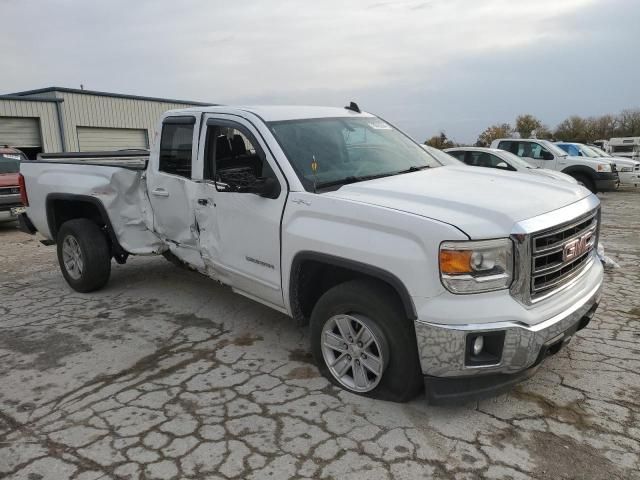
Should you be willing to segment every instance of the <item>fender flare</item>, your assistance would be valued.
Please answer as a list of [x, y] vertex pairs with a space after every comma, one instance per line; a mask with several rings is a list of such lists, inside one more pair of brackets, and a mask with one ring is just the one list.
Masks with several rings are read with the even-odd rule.
[[51, 193], [46, 196], [45, 203], [46, 214], [48, 227], [53, 240], [55, 241], [58, 231], [56, 227], [56, 214], [54, 206], [55, 202], [59, 200], [69, 202], [82, 203], [89, 204], [96, 207], [105, 226], [105, 230], [111, 244], [112, 250], [112, 254], [118, 263], [125, 263], [129, 253], [123, 249], [118, 240], [106, 209], [101, 201], [94, 197], [87, 195], [60, 193]]
[[572, 174], [581, 174], [589, 177], [592, 181], [596, 182], [596, 171], [590, 167], [582, 165], [574, 165], [567, 167], [560, 172], [565, 174], [573, 176]]
[[349, 259], [312, 251], [300, 251], [295, 255], [290, 267], [289, 301], [291, 304], [296, 294], [296, 286], [294, 281], [302, 263], [309, 260], [357, 272], [384, 282], [391, 286], [398, 295], [407, 316], [411, 320], [417, 320], [417, 314], [414, 303], [408, 290], [402, 281], [394, 274], [378, 267]]

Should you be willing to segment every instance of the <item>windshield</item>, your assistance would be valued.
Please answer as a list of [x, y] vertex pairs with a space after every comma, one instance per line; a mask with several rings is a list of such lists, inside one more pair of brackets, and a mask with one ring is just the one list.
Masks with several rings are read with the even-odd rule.
[[610, 155], [608, 154], [603, 150], [598, 147], [589, 145], [591, 146], [589, 146], [585, 147], [595, 152], [600, 157], [610, 157]]
[[545, 140], [539, 142], [552, 153], [557, 156], [559, 156], [563, 157], [568, 155], [566, 151], [563, 150], [553, 143]]
[[376, 117], [362, 118], [346, 118], [333, 118], [310, 119], [270, 122], [269, 127], [286, 155], [304, 186], [309, 190], [376, 178], [432, 167], [441, 166], [437, 161], [416, 143], [402, 133]]
[[583, 155], [587, 157], [594, 158], [599, 158], [602, 156], [596, 152], [590, 147], [583, 145], [579, 144], [577, 146]]
[[453, 156], [446, 152], [430, 146], [426, 145], [422, 145], [422, 148], [438, 160], [441, 164], [446, 165], [467, 165]]
[[501, 150], [498, 155], [503, 159], [504, 159], [513, 166], [518, 166], [522, 168], [527, 168], [529, 169], [534, 168], [538, 168], [528, 162], [522, 158], [510, 152]]
[[20, 162], [22, 158], [19, 154], [12, 154], [4, 153], [0, 155], [0, 174], [14, 173], [18, 173], [20, 169]]

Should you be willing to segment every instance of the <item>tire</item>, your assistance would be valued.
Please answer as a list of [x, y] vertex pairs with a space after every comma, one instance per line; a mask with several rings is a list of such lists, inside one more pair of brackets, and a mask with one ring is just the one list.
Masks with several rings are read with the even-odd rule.
[[66, 222], [62, 225], [57, 235], [57, 251], [59, 264], [63, 275], [68, 284], [75, 290], [82, 293], [88, 293], [102, 288], [109, 280], [111, 268], [111, 253], [106, 236], [96, 223], [87, 219], [74, 219]]
[[[374, 281], [354, 280], [337, 285], [323, 294], [316, 304], [311, 315], [311, 349], [315, 360], [322, 374], [334, 384], [350, 392], [378, 399], [400, 402], [409, 401], [419, 393], [424, 385], [419, 361], [415, 331], [412, 323], [407, 317], [396, 295], [385, 285]], [[351, 325], [355, 337], [350, 345], [337, 342], [337, 338], [347, 338], [340, 333], [346, 325]], [[373, 340], [368, 348], [359, 349], [358, 336]], [[340, 346], [338, 351], [324, 345], [323, 339], [332, 340], [331, 346]], [[373, 370], [364, 366], [379, 366], [380, 375], [376, 375]], [[360, 372], [365, 372], [365, 377], [358, 375], [360, 382], [356, 381], [356, 369]], [[340, 378], [337, 370], [346, 370]], [[373, 361], [377, 357], [381, 362]]]
[[579, 174], [572, 175], [578, 183], [579, 184], [585, 187], [591, 191], [593, 193], [597, 193], [597, 189], [592, 179], [585, 175]]

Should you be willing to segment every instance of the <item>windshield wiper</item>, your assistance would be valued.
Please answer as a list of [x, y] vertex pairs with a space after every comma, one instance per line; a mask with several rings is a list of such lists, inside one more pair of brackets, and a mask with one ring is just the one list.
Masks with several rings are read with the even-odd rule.
[[319, 183], [314, 187], [319, 188], [326, 188], [339, 185], [343, 185], [355, 183], [363, 181], [369, 180], [402, 174], [407, 173], [419, 171], [431, 167], [426, 165], [424, 166], [418, 166], [420, 167], [413, 166], [405, 170], [394, 172], [389, 172], [380, 174], [360, 176], [349, 176], [341, 179], [325, 182]]
[[412, 166], [407, 169], [396, 172], [390, 175], [397, 175], [407, 173], [415, 172], [430, 168], [432, 168], [428, 165], [425, 165], [421, 166]]

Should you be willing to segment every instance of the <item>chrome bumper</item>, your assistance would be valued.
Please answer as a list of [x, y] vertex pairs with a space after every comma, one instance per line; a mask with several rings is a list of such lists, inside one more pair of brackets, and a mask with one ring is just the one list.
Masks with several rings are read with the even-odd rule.
[[[602, 285], [601, 280], [581, 301], [563, 312], [537, 324], [531, 326], [517, 322], [501, 322], [465, 325], [443, 325], [415, 320], [415, 327], [422, 370], [424, 375], [439, 377], [450, 377], [469, 376], [500, 373], [510, 374], [519, 372], [531, 367], [538, 362], [545, 346], [556, 341], [563, 341], [565, 332], [574, 330], [583, 318], [592, 316], [600, 300]], [[494, 331], [505, 331], [505, 336], [501, 359], [497, 364], [475, 366], [465, 365], [466, 341], [467, 335]]]

